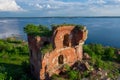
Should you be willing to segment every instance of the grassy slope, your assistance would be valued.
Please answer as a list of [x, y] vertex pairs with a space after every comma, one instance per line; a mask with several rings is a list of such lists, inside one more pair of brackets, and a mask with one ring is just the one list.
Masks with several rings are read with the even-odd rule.
[[[9, 38], [9, 39], [4, 40], [0, 40], [0, 80], [36, 80], [32, 78], [30, 74], [29, 61], [29, 55], [27, 43], [22, 41], [17, 40]], [[120, 65], [119, 63], [120, 59], [120, 55], [114, 54], [116, 53], [116, 49], [111, 47], [103, 47], [102, 45], [98, 44], [92, 44], [88, 45], [84, 45], [84, 52], [88, 53], [92, 58], [89, 62], [93, 64], [90, 66], [94, 66], [94, 65], [98, 67], [99, 69], [99, 67], [106, 70], [109, 70], [109, 74], [108, 74], [109, 76], [114, 78], [114, 75], [119, 75], [120, 73]], [[68, 71], [72, 73], [67, 74], [69, 75], [73, 75], [74, 71]], [[56, 78], [58, 78], [57, 76]], [[69, 78], [71, 78], [70, 76]], [[84, 77], [84, 74], [83, 75]]]
[[29, 80], [33, 78], [30, 77], [29, 79], [30, 74], [28, 73], [30, 73], [29, 68], [29, 57], [27, 43], [20, 41], [18, 41], [14, 39], [9, 39], [5, 40], [0, 40], [0, 80]]

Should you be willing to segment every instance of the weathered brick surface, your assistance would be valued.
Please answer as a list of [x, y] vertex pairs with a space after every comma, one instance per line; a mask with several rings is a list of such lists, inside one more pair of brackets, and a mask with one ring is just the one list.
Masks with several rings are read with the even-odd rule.
[[[49, 77], [54, 74], [59, 74], [61, 72], [62, 68], [65, 65], [63, 64], [68, 64], [70, 66], [74, 64], [77, 60], [82, 60], [83, 52], [82, 46], [87, 37], [87, 32], [86, 28], [85, 30], [76, 30], [74, 26], [61, 26], [63, 27], [58, 27], [58, 28], [54, 30], [53, 36], [50, 37], [52, 38], [42, 37], [38, 37], [40, 36], [35, 37], [31, 36], [28, 36], [28, 41], [30, 52], [30, 59], [31, 67], [31, 71], [38, 80], [40, 79], [42, 80], [46, 78], [47, 77]], [[47, 42], [45, 41], [50, 42], [53, 44], [54, 50], [43, 55], [40, 51], [40, 49], [44, 46], [44, 42]]]

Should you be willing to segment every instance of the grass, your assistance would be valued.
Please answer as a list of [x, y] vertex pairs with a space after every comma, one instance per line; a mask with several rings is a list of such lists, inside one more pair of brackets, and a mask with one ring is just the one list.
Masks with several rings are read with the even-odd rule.
[[[22, 41], [18, 41], [14, 39], [8, 39], [2, 40], [1, 38], [0, 43], [0, 80], [36, 80], [31, 76], [30, 72], [29, 59], [29, 52], [27, 43]], [[114, 80], [119, 74], [120, 76], [120, 65], [119, 63], [120, 59], [120, 55], [116, 54], [115, 54], [118, 49], [111, 47], [105, 47], [100, 44], [91, 44], [87, 45], [84, 45], [83, 50], [84, 48], [84, 52], [89, 54], [90, 55], [92, 59], [88, 61], [91, 63], [90, 66], [103, 69], [103, 70], [107, 70], [109, 72], [108, 75], [110, 78]], [[77, 72], [73, 70], [69, 70], [71, 69], [67, 66], [66, 66], [68, 70], [68, 73], [65, 74], [69, 75], [67, 80], [76, 79], [76, 77], [79, 77]], [[41, 50], [42, 53], [44, 54], [44, 53], [52, 51], [52, 44], [51, 44], [44, 46]], [[54, 76], [53, 80], [56, 80], [57, 78], [63, 80], [65, 80], [64, 77], [58, 76]], [[83, 77], [89, 76], [87, 71], [86, 70], [83, 74], [79, 74]]]
[[101, 75], [96, 74], [96, 76], [92, 74], [91, 73], [91, 72], [96, 71], [98, 71], [100, 69], [103, 71], [107, 72], [107, 76], [106, 77], [110, 78], [112, 80], [117, 80], [118, 76], [120, 76], [120, 65], [118, 61], [120, 60], [118, 54], [116, 54], [116, 50], [118, 50], [118, 49], [111, 47], [106, 47], [100, 44], [86, 44], [88, 45], [84, 45], [83, 49], [84, 49], [83, 51], [88, 54], [89, 54], [91, 58], [90, 60], [86, 60], [78, 61], [77, 64], [81, 64], [81, 67], [83, 63], [87, 61], [91, 69], [89, 70], [86, 69], [85, 71], [84, 68], [80, 68], [80, 65], [77, 66], [76, 64], [74, 68], [73, 66], [73, 68], [66, 65], [63, 67], [67, 70], [62, 73], [65, 75], [58, 75], [54, 76], [56, 75], [52, 76], [57, 80], [57, 78], [64, 78], [62, 77], [66, 76], [65, 79], [68, 80], [83, 80], [81, 79], [86, 78], [90, 80], [100, 80], [100, 77]]
[[0, 80], [33, 80], [33, 79], [30, 75], [29, 60], [29, 56], [27, 43], [26, 43], [22, 41], [12, 40], [14, 39], [10, 40], [12, 39], [2, 40], [1, 38], [0, 43], [3, 45], [0, 45], [0, 50], [1, 48], [0, 53]]
[[115, 77], [120, 75], [120, 67], [119, 60], [120, 62], [119, 58], [120, 58], [118, 54], [116, 54], [116, 52], [118, 49], [108, 46], [108, 47], [103, 46], [100, 44], [90, 44], [88, 45], [84, 45], [84, 52], [88, 53], [91, 57], [92, 59], [90, 61], [92, 64], [92, 66], [96, 66], [96, 68], [100, 68], [104, 70], [108, 71], [108, 75], [113, 75], [115, 76], [110, 76], [111, 79], [115, 79]]

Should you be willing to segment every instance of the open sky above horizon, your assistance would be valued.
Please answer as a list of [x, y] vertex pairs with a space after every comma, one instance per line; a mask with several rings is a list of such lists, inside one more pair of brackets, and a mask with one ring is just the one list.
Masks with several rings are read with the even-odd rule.
[[61, 16], [65, 16], [63, 17], [68, 16], [120, 16], [120, 0], [0, 0], [0, 17], [40, 17]]

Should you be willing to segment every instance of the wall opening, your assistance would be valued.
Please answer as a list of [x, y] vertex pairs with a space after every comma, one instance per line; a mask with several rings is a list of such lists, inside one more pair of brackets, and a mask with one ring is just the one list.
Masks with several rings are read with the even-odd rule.
[[69, 44], [69, 34], [65, 34], [67, 35], [64, 35], [63, 46], [67, 46], [68, 48]]
[[63, 55], [60, 55], [58, 58], [58, 62], [59, 64], [63, 64], [64, 63], [64, 59]]
[[49, 41], [45, 41], [43, 44], [43, 46], [45, 46], [51, 43]]

